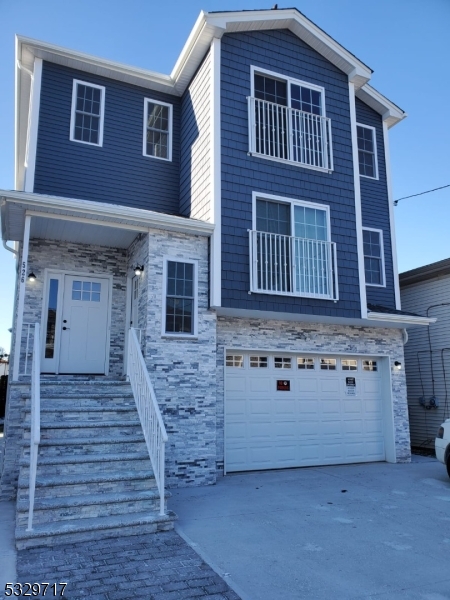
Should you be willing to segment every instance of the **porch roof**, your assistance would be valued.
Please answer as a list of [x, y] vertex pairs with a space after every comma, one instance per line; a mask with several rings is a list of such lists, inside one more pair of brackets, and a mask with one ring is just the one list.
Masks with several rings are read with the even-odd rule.
[[146, 210], [98, 202], [13, 191], [0, 190], [1, 214], [1, 234], [4, 241], [23, 241], [25, 216], [32, 215], [30, 237], [38, 238], [125, 248], [129, 246], [139, 232], [146, 233], [151, 229], [160, 229], [209, 237], [214, 229], [214, 225], [208, 222]]

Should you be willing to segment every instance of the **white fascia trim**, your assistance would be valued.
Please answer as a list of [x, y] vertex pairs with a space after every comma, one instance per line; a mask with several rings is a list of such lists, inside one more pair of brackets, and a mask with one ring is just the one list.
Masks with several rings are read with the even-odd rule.
[[[197, 220], [118, 205], [95, 202], [87, 200], [72, 199], [19, 192], [0, 190], [0, 199], [4, 198], [7, 203], [26, 204], [25, 209], [36, 210], [40, 208], [43, 216], [45, 216], [44, 210], [52, 211], [59, 210], [80, 213], [80, 217], [97, 217], [98, 224], [102, 226], [102, 220], [109, 220], [120, 219], [126, 224], [133, 224], [139, 226], [140, 230], [144, 231], [149, 228], [167, 229], [180, 232], [210, 237], [214, 230], [215, 225], [204, 221]], [[61, 219], [65, 219], [65, 214], [61, 212]], [[117, 227], [120, 228], [121, 223], [117, 221]]]
[[393, 314], [382, 313], [378, 313], [369, 311], [367, 318], [370, 321], [379, 321], [395, 323], [406, 325], [421, 325], [428, 326], [436, 322], [438, 320], [435, 318], [429, 318], [425, 317]]
[[352, 144], [353, 164], [354, 178], [355, 200], [355, 213], [356, 227], [357, 245], [358, 261], [359, 281], [361, 312], [361, 316], [363, 319], [367, 317], [367, 305], [365, 275], [362, 224], [361, 193], [359, 170], [359, 162], [357, 136], [356, 108], [355, 103], [355, 88], [353, 83], [349, 82], [349, 96], [350, 108], [351, 130]]
[[396, 309], [401, 311], [401, 299], [399, 278], [397, 254], [397, 249], [395, 225], [394, 207], [394, 203], [392, 187], [390, 155], [388, 126], [387, 123], [383, 122], [383, 137], [385, 153], [385, 162], [388, 200], [390, 229], [391, 249], [393, 269], [394, 286]]
[[[247, 12], [239, 11], [233, 12], [205, 13], [205, 20], [208, 24], [226, 30], [230, 30], [234, 31], [233, 25], [269, 21], [279, 21], [283, 22], [290, 20], [303, 27], [306, 31], [320, 42], [326, 45], [331, 53], [334, 53], [351, 65], [353, 69], [349, 75], [353, 77], [358, 76], [362, 77], [367, 80], [371, 79], [372, 70], [332, 38], [295, 8], [289, 9], [281, 9], [276, 11], [264, 10], [252, 10]], [[240, 28], [240, 30], [246, 30], [245, 26]]]
[[392, 102], [390, 100], [367, 83], [356, 90], [356, 96], [382, 116], [383, 122], [388, 124], [388, 129], [407, 117], [407, 113]]
[[215, 226], [214, 232], [211, 239], [210, 257], [211, 265], [211, 272], [210, 303], [211, 307], [221, 307], [221, 301], [222, 276], [221, 261], [221, 115], [220, 106], [221, 100], [220, 96], [221, 78], [221, 42], [219, 38], [214, 38], [211, 45], [211, 79], [210, 114], [211, 148], [210, 159], [210, 193], [211, 197], [210, 208], [210, 220]]
[[380, 313], [369, 313], [372, 317], [363, 319], [357, 318], [333, 317], [321, 315], [312, 315], [300, 313], [291, 313], [251, 310], [219, 307], [216, 311], [217, 317], [256, 319], [263, 321], [276, 321], [299, 322], [315, 323], [353, 327], [388, 328], [403, 329], [408, 325], [428, 325], [435, 320], [422, 317], [417, 317], [401, 315], [396, 315]]
[[33, 192], [34, 188], [34, 183], [37, 143], [40, 105], [42, 72], [42, 59], [35, 58], [32, 86], [30, 98], [30, 103], [28, 129], [27, 144], [25, 158], [25, 181], [24, 190], [27, 192]]

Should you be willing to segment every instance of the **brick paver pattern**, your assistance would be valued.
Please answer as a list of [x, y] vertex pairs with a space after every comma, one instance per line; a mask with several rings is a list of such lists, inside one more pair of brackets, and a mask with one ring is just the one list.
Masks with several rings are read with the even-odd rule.
[[[149, 535], [127, 536], [103, 540], [28, 549], [19, 551], [17, 557], [17, 567], [18, 581], [22, 583], [67, 582], [64, 596], [65, 600], [136, 600], [182, 600], [187, 599], [210, 600], [240, 600], [239, 596], [231, 590], [225, 581], [210, 568], [176, 532], [170, 531]], [[52, 597], [47, 590], [46, 598]]]

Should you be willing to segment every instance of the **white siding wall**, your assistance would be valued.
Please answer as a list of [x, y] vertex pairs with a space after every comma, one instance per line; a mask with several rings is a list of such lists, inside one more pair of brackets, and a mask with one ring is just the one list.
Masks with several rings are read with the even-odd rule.
[[[450, 275], [418, 283], [402, 288], [401, 293], [402, 309], [419, 314], [427, 315], [437, 318], [437, 322], [429, 327], [415, 327], [408, 329], [409, 340], [405, 347], [405, 362], [408, 403], [410, 419], [411, 443], [412, 447], [421, 447], [434, 448], [434, 440], [439, 426], [445, 418], [449, 418], [450, 392], [450, 351], [440, 352], [445, 348], [450, 348]], [[440, 404], [439, 408], [427, 410], [419, 404], [419, 398], [425, 396], [427, 402], [433, 394], [437, 397]], [[446, 307], [434, 305], [449, 303]], [[432, 351], [430, 354], [430, 342]]]

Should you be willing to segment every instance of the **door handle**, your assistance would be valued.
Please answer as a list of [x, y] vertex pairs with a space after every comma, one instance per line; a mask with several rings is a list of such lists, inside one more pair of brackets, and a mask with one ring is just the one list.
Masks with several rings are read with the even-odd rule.
[[64, 326], [62, 329], [64, 330], [68, 330], [71, 328], [67, 327]]

